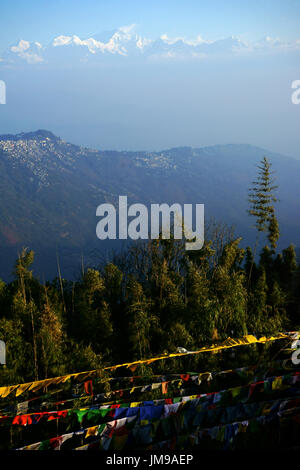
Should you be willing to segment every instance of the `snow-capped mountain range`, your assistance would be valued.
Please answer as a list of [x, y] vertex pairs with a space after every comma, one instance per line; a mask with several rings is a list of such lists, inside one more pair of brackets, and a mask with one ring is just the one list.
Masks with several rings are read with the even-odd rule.
[[136, 32], [136, 25], [124, 26], [116, 30], [83, 39], [76, 35], [71, 36], [61, 35], [57, 36], [47, 45], [42, 45], [39, 41], [32, 42], [22, 39], [10, 47], [0, 55], [0, 64], [9, 65], [16, 63], [25, 63], [32, 64], [51, 63], [57, 61], [78, 61], [85, 62], [99, 60], [104, 57], [146, 58], [147, 60], [164, 59], [179, 59], [190, 58], [201, 59], [211, 56], [221, 56], [260, 52], [264, 52], [300, 49], [300, 39], [293, 42], [282, 41], [267, 36], [260, 41], [252, 43], [246, 42], [237, 37], [233, 36], [216, 40], [206, 40], [199, 35], [193, 39], [187, 39], [183, 37], [170, 38], [167, 34], [163, 34], [157, 39], [146, 38]]

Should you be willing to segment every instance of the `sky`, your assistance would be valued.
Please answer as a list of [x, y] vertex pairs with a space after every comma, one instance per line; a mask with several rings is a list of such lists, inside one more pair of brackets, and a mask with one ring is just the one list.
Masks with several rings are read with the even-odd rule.
[[[7, 105], [0, 105], [0, 133], [14, 133], [42, 128], [47, 129], [71, 142], [104, 149], [129, 150], [155, 150], [184, 145], [199, 147], [207, 145], [234, 143], [247, 143], [300, 158], [300, 107], [291, 103], [291, 83], [300, 78], [300, 0], [183, 0], [13, 0], [1, 0], [0, 15], [0, 57], [8, 57], [8, 62], [0, 61], [0, 80], [5, 80], [7, 91]], [[202, 38], [213, 41], [234, 36], [252, 45], [266, 36], [292, 43], [293, 47], [273, 48], [244, 54], [218, 55], [184, 60], [180, 54], [164, 53], [154, 60], [154, 56], [125, 61], [122, 54], [94, 54], [84, 45], [77, 46], [51, 47], [55, 38], [62, 36], [65, 43], [75, 35], [81, 40], [134, 24], [135, 33], [154, 40], [160, 37], [195, 39], [199, 34]], [[34, 42], [47, 46], [44, 59], [39, 59]], [[35, 48], [28, 59], [29, 43]], [[17, 52], [11, 52], [12, 45]]]
[[0, 23], [0, 43], [2, 50], [21, 38], [29, 40], [38, 40], [43, 43], [49, 42], [54, 36], [62, 34], [69, 35], [76, 34], [83, 37], [95, 34], [102, 31], [114, 29], [122, 25], [135, 23], [146, 35], [155, 36], [165, 33], [172, 35], [177, 34], [191, 36], [198, 34], [214, 39], [225, 36], [240, 35], [246, 38], [254, 38], [259, 39], [267, 35], [285, 38], [296, 38], [299, 34], [300, 0], [168, 0], [31, 0], [1, 0]]

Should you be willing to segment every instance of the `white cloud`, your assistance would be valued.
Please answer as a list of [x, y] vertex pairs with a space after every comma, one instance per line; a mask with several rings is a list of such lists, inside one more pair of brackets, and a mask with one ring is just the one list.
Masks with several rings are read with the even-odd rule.
[[[31, 50], [31, 45], [29, 41], [24, 40], [20, 40], [17, 46], [13, 46], [10, 48], [11, 52], [15, 53], [19, 57], [25, 60], [30, 64], [34, 64], [38, 63], [43, 62], [43, 58], [39, 55], [33, 50]], [[42, 47], [40, 43], [35, 42], [34, 45], [37, 49], [41, 49], [41, 47]]]
[[11, 51], [15, 53], [22, 53], [31, 47], [29, 42], [24, 40], [20, 40], [17, 46], [13, 46], [11, 47]]
[[23, 57], [29, 64], [34, 64], [43, 62], [45, 60], [42, 57], [37, 54], [31, 53], [25, 53], [24, 52]]

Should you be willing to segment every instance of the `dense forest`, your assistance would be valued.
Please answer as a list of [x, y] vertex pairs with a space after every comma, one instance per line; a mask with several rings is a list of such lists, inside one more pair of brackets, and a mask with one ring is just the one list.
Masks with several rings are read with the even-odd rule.
[[63, 279], [58, 268], [58, 277], [52, 281], [41, 281], [35, 277], [31, 267], [35, 254], [25, 247], [18, 257], [14, 269], [14, 280], [9, 283], [0, 282], [0, 339], [5, 340], [7, 351], [7, 365], [1, 367], [0, 384], [11, 384], [97, 368], [109, 364], [150, 357], [166, 352], [176, 352], [179, 346], [189, 350], [230, 337], [239, 337], [248, 333], [261, 335], [300, 328], [300, 271], [293, 244], [279, 253], [276, 246], [280, 231], [275, 214], [276, 191], [269, 161], [264, 157], [258, 168], [258, 176], [249, 193], [249, 220], [254, 219], [258, 237], [255, 247], [244, 249], [240, 247], [241, 240], [230, 227], [216, 223], [207, 224], [204, 248], [198, 251], [185, 251], [183, 241], [159, 239], [132, 244], [126, 252], [115, 254], [109, 262], [93, 268], [82, 267], [81, 278], [73, 282]]

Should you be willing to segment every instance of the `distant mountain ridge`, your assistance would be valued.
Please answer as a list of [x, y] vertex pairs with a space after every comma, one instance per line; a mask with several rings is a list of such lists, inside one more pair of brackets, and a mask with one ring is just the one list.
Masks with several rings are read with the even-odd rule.
[[41, 129], [36, 131], [30, 132], [22, 132], [18, 134], [4, 134], [0, 135], [0, 140], [3, 141], [7, 140], [16, 141], [24, 139], [25, 140], [43, 140], [49, 138], [47, 139], [56, 140], [61, 140], [60, 138], [56, 136], [50, 131], [49, 131]]
[[249, 43], [236, 36], [232, 36], [211, 40], [202, 38], [199, 34], [196, 38], [190, 39], [179, 36], [171, 38], [166, 34], [162, 34], [159, 38], [147, 38], [136, 31], [136, 25], [123, 26], [115, 30], [101, 33], [85, 38], [80, 38], [77, 34], [69, 35], [62, 34], [54, 38], [49, 44], [43, 45], [38, 41], [29, 41], [21, 38], [17, 43], [12, 45], [1, 54], [2, 65], [16, 63], [25, 63], [33, 65], [44, 63], [56, 63], [62, 61], [71, 61], [84, 64], [114, 57], [119, 59], [122, 57], [144, 59], [199, 58], [259, 52], [295, 50], [299, 49], [299, 41], [290, 42], [265, 36], [262, 40]]
[[255, 232], [251, 227], [253, 220], [246, 214], [248, 189], [256, 175], [256, 165], [266, 154], [272, 163], [279, 186], [278, 193], [278, 215], [281, 231], [280, 247], [285, 247], [291, 242], [300, 247], [300, 161], [248, 145], [218, 145], [200, 148], [183, 147], [154, 152], [131, 152], [101, 151], [71, 144], [45, 130], [33, 132], [0, 136], [0, 192], [0, 277], [7, 278], [12, 270], [18, 251], [23, 246], [28, 246], [36, 251], [36, 271], [47, 278], [56, 275], [56, 257], [58, 252], [64, 277], [73, 277], [83, 255], [86, 262], [96, 262], [98, 256], [106, 250], [115, 247], [114, 243], [104, 243], [96, 238], [96, 207], [103, 202], [117, 203], [119, 195], [128, 195], [129, 203], [138, 202], [148, 205], [152, 203], [204, 203], [206, 220], [213, 218], [236, 226], [236, 234], [245, 237], [245, 244], [253, 243]]

